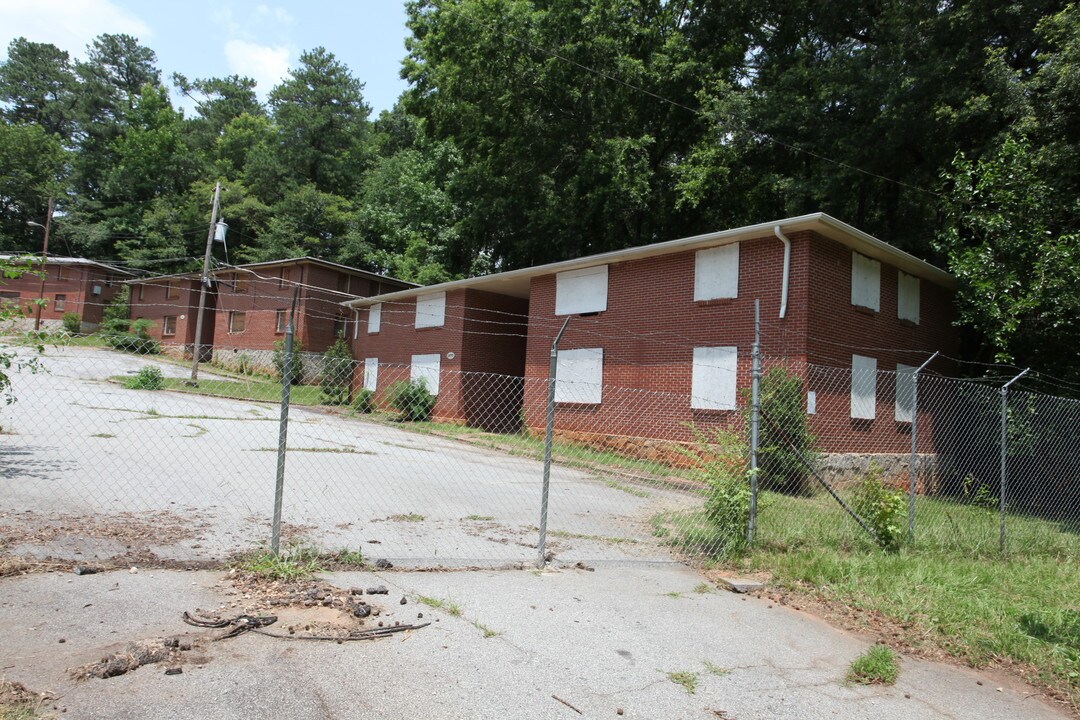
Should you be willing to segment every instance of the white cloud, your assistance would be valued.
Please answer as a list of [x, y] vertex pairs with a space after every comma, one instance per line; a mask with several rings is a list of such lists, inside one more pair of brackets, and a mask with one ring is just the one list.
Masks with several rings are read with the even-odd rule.
[[286, 46], [268, 46], [243, 40], [234, 39], [226, 42], [224, 48], [225, 55], [231, 73], [251, 77], [257, 82], [259, 94], [264, 96], [286, 76], [289, 69], [290, 49]]
[[117, 6], [108, 0], [0, 0], [0, 40], [5, 48], [12, 39], [22, 36], [32, 41], [51, 43], [77, 57], [85, 57], [86, 46], [95, 37], [103, 33], [122, 33], [137, 36], [144, 45], [152, 33], [150, 27], [137, 16]]
[[260, 18], [271, 18], [278, 23], [284, 25], [292, 25], [294, 22], [294, 18], [285, 8], [278, 6], [272, 7], [265, 4], [261, 4], [256, 7], [256, 12]]

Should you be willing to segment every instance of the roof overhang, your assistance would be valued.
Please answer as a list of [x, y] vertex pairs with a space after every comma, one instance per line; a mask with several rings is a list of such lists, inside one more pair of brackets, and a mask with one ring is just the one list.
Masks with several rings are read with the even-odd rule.
[[404, 300], [427, 294], [462, 289], [474, 289], [528, 299], [532, 278], [564, 271], [646, 258], [764, 237], [773, 237], [773, 228], [780, 227], [785, 234], [807, 230], [814, 231], [865, 255], [894, 266], [907, 273], [949, 288], [957, 286], [955, 278], [943, 270], [824, 213], [816, 213], [763, 223], [604, 253], [566, 261], [443, 283], [347, 301], [343, 304], [354, 309], [379, 303]]

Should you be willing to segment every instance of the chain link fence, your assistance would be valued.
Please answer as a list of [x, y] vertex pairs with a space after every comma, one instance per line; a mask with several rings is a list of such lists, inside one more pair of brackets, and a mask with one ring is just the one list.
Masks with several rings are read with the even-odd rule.
[[[318, 373], [296, 372], [291, 386], [242, 362], [204, 362], [195, 384], [180, 346], [101, 347], [94, 337], [47, 345], [43, 354], [13, 338], [7, 348], [40, 365], [12, 375], [16, 402], [0, 410], [0, 552], [19, 556], [213, 562], [272, 541], [277, 503], [281, 542], [354, 553], [408, 565], [457, 567], [503, 564], [720, 561], [753, 543], [773, 547], [899, 548], [982, 556], [1035, 553], [1080, 558], [1080, 479], [1077, 401], [912, 370], [841, 369], [739, 353], [735, 402], [714, 408], [688, 395], [610, 386], [587, 387], [565, 377], [553, 389], [547, 378], [471, 373], [322, 357]], [[756, 413], [749, 379], [760, 376]]]

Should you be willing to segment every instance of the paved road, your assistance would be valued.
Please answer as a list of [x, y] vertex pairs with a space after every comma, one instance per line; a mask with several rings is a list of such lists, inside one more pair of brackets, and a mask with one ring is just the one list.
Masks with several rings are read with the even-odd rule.
[[[272, 511], [278, 437], [277, 405], [206, 397], [167, 391], [128, 390], [107, 378], [132, 374], [145, 365], [156, 365], [173, 378], [187, 376], [184, 368], [157, 360], [90, 348], [51, 349], [42, 362], [48, 372], [15, 377], [16, 405], [0, 410], [5, 434], [0, 456], [0, 524], [60, 522], [65, 528], [95, 524], [97, 537], [72, 538], [71, 533], [36, 533], [30, 542], [14, 544], [17, 553], [106, 558], [142, 546], [165, 558], [217, 558], [268, 539]], [[365, 421], [294, 407], [290, 418], [283, 515], [291, 533], [325, 549], [362, 548], [365, 553], [413, 563], [458, 565], [533, 561], [540, 510], [541, 464], [526, 458]], [[659, 512], [689, 507], [696, 501], [685, 493], [607, 483], [581, 470], [557, 466], [553, 472], [549, 523], [551, 547], [561, 559], [590, 561], [671, 561], [669, 551], [652, 537], [649, 520]], [[104, 521], [111, 517], [129, 532], [110, 532]]]
[[[604, 566], [593, 572], [566, 570], [537, 574], [527, 571], [337, 573], [327, 577], [340, 588], [386, 584], [392, 593], [384, 601], [393, 618], [412, 622], [421, 610], [431, 627], [369, 643], [293, 642], [251, 635], [207, 645], [179, 676], [165, 676], [159, 664], [106, 680], [71, 681], [67, 669], [98, 659], [129, 641], [196, 632], [179, 621], [182, 610], [215, 609], [237, 598], [224, 595], [228, 577], [209, 572], [123, 571], [80, 577], [59, 573], [0, 579], [0, 632], [5, 677], [56, 695], [65, 718], [325, 719], [330, 718], [518, 718], [529, 719], [616, 718], [619, 707], [627, 718], [736, 718], [740, 720], [812, 720], [830, 718], [997, 720], [1064, 718], [1064, 714], [997, 677], [924, 661], [904, 658], [898, 684], [890, 688], [844, 686], [843, 677], [850, 661], [868, 648], [872, 640], [842, 633], [813, 618], [760, 599], [713, 590], [700, 594], [701, 576], [686, 568], [671, 564]], [[460, 617], [416, 603], [419, 596], [453, 601], [461, 608]], [[667, 673], [694, 673], [698, 685], [692, 695], [668, 679]], [[582, 715], [553, 699], [554, 694], [576, 707]], [[486, 639], [479, 625], [499, 634]]]

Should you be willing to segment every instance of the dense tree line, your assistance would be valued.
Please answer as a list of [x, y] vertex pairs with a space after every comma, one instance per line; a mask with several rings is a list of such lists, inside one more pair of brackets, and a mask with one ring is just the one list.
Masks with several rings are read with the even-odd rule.
[[249, 78], [168, 79], [196, 104], [189, 116], [174, 107], [152, 50], [126, 35], [101, 35], [78, 62], [54, 46], [17, 38], [0, 67], [0, 230], [5, 248], [36, 249], [39, 238], [24, 222], [42, 218], [47, 196], [58, 197], [57, 243], [76, 253], [167, 270], [190, 267], [205, 237], [210, 189], [220, 179], [233, 259], [254, 260], [308, 254], [424, 282], [518, 267], [821, 210], [953, 271], [962, 281], [962, 317], [973, 331], [972, 352], [983, 360], [1012, 360], [1080, 378], [1080, 270], [1080, 8], [1053, 0], [1007, 3], [986, 0], [825, 2], [821, 0], [590, 0], [411, 0], [404, 76], [410, 84], [393, 109], [372, 119], [359, 78], [322, 47], [309, 51], [263, 104]]

